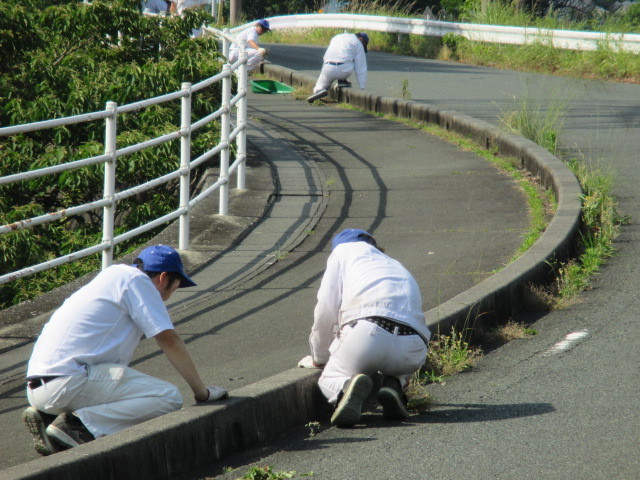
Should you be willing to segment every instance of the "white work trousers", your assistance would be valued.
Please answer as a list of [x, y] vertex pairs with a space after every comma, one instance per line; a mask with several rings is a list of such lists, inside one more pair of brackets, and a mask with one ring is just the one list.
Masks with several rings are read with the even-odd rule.
[[114, 433], [142, 422], [181, 409], [183, 402], [182, 396], [178, 388], [170, 383], [147, 375], [126, 366], [115, 364], [102, 364], [87, 367], [87, 371], [79, 375], [60, 377], [34, 389], [27, 388], [27, 396], [31, 406], [46, 413], [58, 415], [64, 412], [73, 412], [96, 438]]
[[399, 379], [403, 388], [407, 384], [409, 376], [419, 369], [425, 362], [428, 348], [425, 343], [419, 335], [396, 335], [387, 331], [373, 323], [365, 320], [360, 320], [352, 324], [345, 325], [341, 330], [338, 337], [333, 341], [329, 349], [330, 357], [324, 368], [318, 383], [321, 390], [330, 403], [335, 403], [340, 392], [353, 375], [362, 373], [368, 375], [379, 372], [386, 376], [392, 376]]
[[[253, 48], [246, 48], [247, 58], [247, 71], [250, 72], [254, 70], [260, 63], [263, 59], [258, 50]], [[229, 63], [235, 63], [239, 58], [239, 50], [234, 49], [230, 51], [229, 56]]]
[[324, 63], [313, 91], [316, 93], [323, 90], [329, 90], [333, 82], [337, 80], [346, 80], [354, 71], [354, 62], [347, 62], [341, 65], [333, 65], [328, 63]]

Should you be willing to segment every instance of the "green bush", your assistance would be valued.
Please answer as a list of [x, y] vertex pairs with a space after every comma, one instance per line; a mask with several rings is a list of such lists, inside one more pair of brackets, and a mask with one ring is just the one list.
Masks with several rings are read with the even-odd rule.
[[[138, 4], [129, 0], [108, 1], [98, 0], [91, 5], [45, 0], [9, 0], [0, 19], [0, 47], [4, 53], [0, 67], [0, 125], [13, 125], [103, 110], [108, 100], [126, 104], [179, 90], [185, 80], [194, 83], [219, 73], [221, 62], [214, 38], [190, 39], [191, 31], [211, 19], [203, 9], [188, 10], [183, 17], [146, 17], [140, 14]], [[45, 177], [4, 185], [0, 189], [0, 224], [7, 224], [97, 200], [102, 197], [103, 165], [97, 165]], [[104, 121], [97, 121], [9, 137], [0, 137], [0, 171], [6, 176], [103, 154]], [[29, 230], [0, 235], [0, 274], [18, 270], [97, 243], [101, 240], [102, 210], [97, 210]], [[138, 185], [175, 169], [179, 164], [179, 140], [117, 159], [116, 187], [118, 191]], [[175, 101], [118, 117], [118, 149], [179, 129], [181, 102]], [[177, 208], [177, 189], [175, 181], [119, 202], [116, 214], [116, 233], [129, 230]], [[23, 300], [98, 267], [98, 255], [0, 286], [0, 308]], [[200, 118], [216, 109], [220, 101], [219, 87], [211, 87], [193, 96], [193, 118]], [[218, 127], [213, 125], [193, 135], [192, 155], [198, 156], [218, 141]], [[130, 241], [117, 246], [116, 255], [133, 247]], [[193, 182], [199, 180], [197, 172], [192, 178]]]

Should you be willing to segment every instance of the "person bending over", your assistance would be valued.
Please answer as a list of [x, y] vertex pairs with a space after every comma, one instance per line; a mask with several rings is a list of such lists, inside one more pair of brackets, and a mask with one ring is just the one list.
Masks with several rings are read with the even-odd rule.
[[407, 386], [409, 377], [425, 363], [431, 333], [425, 323], [419, 287], [410, 273], [396, 260], [386, 255], [369, 233], [360, 229], [346, 229], [334, 237], [330, 254], [317, 296], [313, 324], [309, 340], [311, 353], [297, 364], [302, 368], [324, 368], [318, 383], [323, 395], [336, 407], [330, 422], [339, 427], [348, 427], [357, 423], [361, 416], [362, 404], [372, 389], [372, 375], [379, 372], [383, 376], [382, 385], [376, 397], [383, 408], [383, 416], [387, 419], [403, 419], [408, 417], [403, 389]]

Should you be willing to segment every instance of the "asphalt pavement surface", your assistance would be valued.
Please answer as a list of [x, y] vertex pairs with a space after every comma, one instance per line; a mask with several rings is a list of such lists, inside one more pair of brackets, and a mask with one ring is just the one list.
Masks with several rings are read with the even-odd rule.
[[[639, 321], [640, 241], [637, 223], [639, 204], [637, 159], [640, 148], [640, 85], [635, 85], [532, 74], [369, 52], [369, 92], [400, 97], [404, 85], [413, 100], [459, 111], [495, 124], [504, 113], [517, 108], [523, 98], [544, 111], [551, 102], [564, 104], [564, 124], [559, 137], [562, 148], [614, 178], [612, 188], [623, 214], [630, 216], [615, 244], [617, 253], [592, 280], [592, 288], [562, 310], [516, 318], [531, 322], [538, 335], [512, 342], [487, 354], [474, 370], [428, 388], [437, 403], [433, 411], [398, 423], [383, 423], [378, 412], [369, 412], [355, 429], [336, 429], [323, 422], [317, 433], [304, 426], [264, 448], [243, 454], [223, 464], [237, 469], [228, 472], [219, 464], [190, 477], [239, 478], [252, 466], [272, 466], [275, 471], [314, 473], [313, 478], [337, 480], [374, 478], [387, 479], [451, 479], [471, 477], [482, 479], [640, 479], [640, 423], [636, 414], [640, 405], [639, 354]], [[318, 75], [323, 49], [315, 46], [269, 45], [271, 62], [312, 75]]]

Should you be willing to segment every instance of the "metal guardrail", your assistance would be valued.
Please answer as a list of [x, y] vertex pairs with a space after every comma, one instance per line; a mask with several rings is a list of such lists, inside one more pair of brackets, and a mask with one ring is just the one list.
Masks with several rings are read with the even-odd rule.
[[[270, 29], [280, 29], [326, 27], [337, 28], [442, 37], [447, 34], [456, 34], [474, 41], [509, 44], [529, 44], [537, 42], [546, 43], [556, 48], [579, 50], [595, 50], [604, 45], [609, 45], [627, 52], [640, 53], [640, 34], [628, 34], [556, 30], [527, 27], [485, 25], [449, 22], [424, 19], [335, 13], [337, 14], [306, 14], [269, 17]], [[254, 22], [229, 30], [233, 33], [241, 31]]]
[[[102, 120], [105, 124], [104, 154], [41, 169], [0, 177], [0, 186], [76, 169], [90, 165], [104, 164], [104, 183], [102, 199], [82, 205], [60, 208], [58, 211], [0, 226], [0, 235], [52, 222], [67, 217], [102, 208], [103, 212], [102, 241], [98, 244], [55, 259], [0, 276], [1, 284], [97, 253], [102, 252], [102, 269], [112, 264], [114, 246], [174, 219], [179, 218], [179, 231], [178, 248], [183, 251], [189, 247], [189, 210], [215, 191], [219, 190], [219, 214], [228, 215], [229, 178], [232, 173], [237, 172], [237, 189], [245, 189], [246, 134], [247, 116], [247, 57], [245, 45], [240, 45], [240, 56], [238, 62], [224, 65], [221, 73], [196, 84], [183, 83], [180, 91], [125, 105], [119, 106], [114, 102], [107, 102], [105, 110], [74, 116], [0, 128], [0, 137], [44, 130], [56, 127]], [[178, 169], [163, 176], [120, 192], [115, 192], [115, 181], [118, 158], [176, 139], [180, 139], [180, 165]], [[179, 179], [179, 207], [175, 211], [114, 237], [114, 221], [117, 202], [175, 179]], [[116, 141], [118, 115], [177, 100], [181, 100], [181, 124], [178, 130], [140, 143], [118, 149]], [[192, 109], [191, 104], [193, 94], [218, 82], [222, 82], [222, 97], [220, 109], [191, 124]], [[190, 174], [192, 170], [219, 153], [220, 169], [218, 181], [191, 199]], [[216, 119], [220, 119], [221, 129], [219, 143], [195, 159], [191, 159], [191, 134]], [[235, 38], [211, 28], [214, 34], [222, 35], [227, 46]], [[231, 78], [234, 73], [239, 77], [237, 91], [233, 95]], [[236, 154], [231, 164], [231, 146], [235, 140]], [[236, 108], [236, 127], [232, 129], [232, 112]]]

